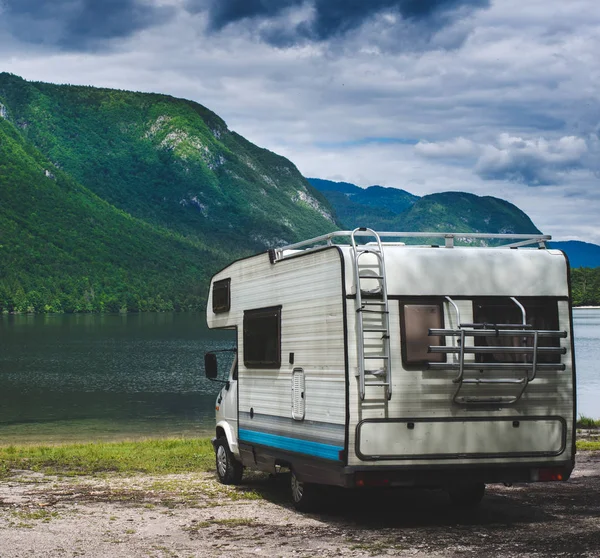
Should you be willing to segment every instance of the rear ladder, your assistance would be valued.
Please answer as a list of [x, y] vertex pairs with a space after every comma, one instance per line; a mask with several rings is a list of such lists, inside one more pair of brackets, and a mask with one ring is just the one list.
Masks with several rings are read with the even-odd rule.
[[[365, 400], [366, 387], [384, 387], [387, 400], [392, 397], [389, 313], [384, 255], [381, 240], [377, 232], [368, 228], [358, 228], [351, 232], [351, 241], [353, 250], [356, 291], [357, 337], [359, 386], [361, 400]], [[355, 236], [372, 236], [376, 241], [368, 244], [358, 245]], [[366, 382], [366, 376], [373, 378]]]

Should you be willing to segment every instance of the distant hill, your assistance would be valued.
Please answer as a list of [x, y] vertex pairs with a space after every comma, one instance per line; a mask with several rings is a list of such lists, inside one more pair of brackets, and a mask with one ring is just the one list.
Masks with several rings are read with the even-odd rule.
[[354, 228], [368, 222], [370, 226], [379, 230], [385, 230], [394, 229], [397, 222], [397, 215], [409, 209], [419, 198], [403, 190], [378, 186], [372, 186], [368, 188], [361, 188], [355, 185], [344, 182], [336, 182], [314, 178], [308, 178], [309, 183], [317, 189], [322, 192], [334, 209], [336, 217], [347, 228]]
[[[400, 189], [377, 186], [362, 188], [346, 182], [338, 182], [308, 177], [309, 182], [326, 196], [344, 228], [351, 229], [361, 226], [366, 226], [379, 230], [460, 232], [518, 234], [541, 233], [528, 216], [516, 206], [502, 199], [488, 196], [482, 197], [462, 192], [447, 192], [418, 197]], [[600, 246], [578, 241], [552, 241], [548, 246], [563, 250], [567, 255], [573, 268], [585, 267], [600, 268]]]
[[[0, 72], [0, 150], [0, 239], [3, 261], [0, 272], [1, 311], [24, 311], [28, 309], [99, 310], [109, 299], [111, 308], [149, 309], [182, 305], [201, 308], [206, 297], [207, 277], [233, 258], [338, 229], [327, 199], [312, 187], [288, 159], [256, 146], [229, 129], [220, 117], [197, 103], [164, 95], [29, 82], [10, 74]], [[187, 303], [182, 293], [195, 293]], [[67, 292], [59, 305], [55, 297]]]
[[571, 267], [577, 268], [580, 267], [586, 267], [595, 268], [600, 267], [600, 246], [595, 244], [578, 241], [553, 241], [550, 243], [550, 247], [562, 250], [566, 253], [569, 259]]
[[540, 232], [525, 213], [511, 203], [501, 199], [488, 196], [482, 197], [462, 192], [447, 192], [428, 195], [420, 198], [400, 189], [372, 186], [363, 189], [348, 183], [341, 183], [311, 178], [309, 182], [323, 193], [332, 205], [337, 216], [346, 229], [361, 226], [367, 226], [380, 230], [391, 230], [420, 232], [427, 231], [481, 233], [523, 234]]

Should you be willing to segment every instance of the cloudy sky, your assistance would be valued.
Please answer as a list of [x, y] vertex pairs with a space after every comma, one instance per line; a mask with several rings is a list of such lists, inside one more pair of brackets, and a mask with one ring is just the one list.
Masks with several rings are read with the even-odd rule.
[[166, 93], [195, 100], [219, 114], [230, 126], [253, 142], [290, 158], [305, 176], [347, 181], [363, 186], [377, 184], [401, 188], [418, 195], [451, 190], [503, 197], [526, 211], [541, 230], [557, 239], [577, 239], [600, 244], [600, 6], [596, 0], [31, 0], [0, 0], [0, 69], [31, 80], [90, 85]]

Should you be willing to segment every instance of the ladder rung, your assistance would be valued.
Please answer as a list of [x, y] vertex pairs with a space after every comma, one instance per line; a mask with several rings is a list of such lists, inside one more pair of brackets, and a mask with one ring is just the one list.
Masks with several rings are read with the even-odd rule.
[[359, 279], [383, 279], [383, 276], [379, 275], [359, 275]]
[[384, 387], [389, 387], [389, 382], [376, 382], [378, 383], [372, 382], [367, 382], [366, 381], [365, 386]]
[[384, 301], [366, 300], [361, 302], [363, 306], [368, 305], [384, 305], [387, 303]]
[[363, 331], [366, 332], [387, 332], [387, 328], [364, 328]]
[[364, 370], [365, 375], [366, 374], [373, 375], [378, 377], [386, 375], [386, 370], [381, 368], [380, 369], [374, 370]]
[[357, 312], [370, 313], [374, 314], [378, 314], [382, 315], [385, 314], [389, 314], [389, 311], [385, 310], [368, 310], [364, 308], [359, 308], [361, 309], [357, 309]]
[[380, 355], [364, 355], [364, 359], [388, 359], [389, 357], [390, 356]]

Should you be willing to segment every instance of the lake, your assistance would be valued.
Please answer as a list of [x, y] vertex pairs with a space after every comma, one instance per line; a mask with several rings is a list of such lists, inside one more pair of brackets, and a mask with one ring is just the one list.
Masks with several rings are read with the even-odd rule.
[[[90, 315], [24, 315], [0, 317], [0, 443], [105, 440], [162, 436], [192, 437], [209, 435], [213, 431], [215, 398], [220, 386], [205, 379], [203, 373], [203, 355], [206, 350], [234, 347], [234, 332], [207, 330], [204, 314], [166, 314]], [[578, 396], [578, 413], [600, 419], [600, 309], [575, 309], [574, 314]]]

